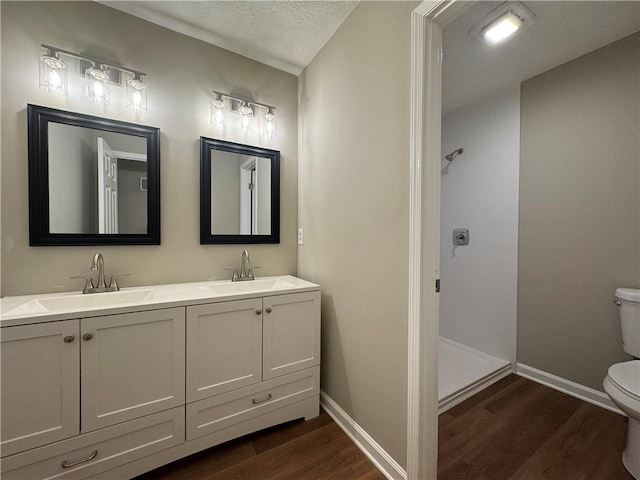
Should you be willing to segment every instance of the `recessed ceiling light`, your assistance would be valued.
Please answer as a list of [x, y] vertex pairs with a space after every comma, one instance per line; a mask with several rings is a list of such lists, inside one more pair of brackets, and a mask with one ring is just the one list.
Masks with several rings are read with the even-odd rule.
[[535, 20], [533, 13], [520, 3], [516, 1], [509, 1], [504, 3], [480, 19], [470, 30], [470, 34], [491, 44], [498, 44], [531, 26]]
[[505, 40], [517, 32], [522, 26], [522, 19], [510, 11], [504, 14], [494, 21], [489, 24], [482, 32], [483, 37], [492, 44], [496, 44]]

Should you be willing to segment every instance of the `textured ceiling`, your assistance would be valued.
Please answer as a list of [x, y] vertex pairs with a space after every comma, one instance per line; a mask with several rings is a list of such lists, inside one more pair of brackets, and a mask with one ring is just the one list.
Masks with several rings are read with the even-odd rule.
[[471, 26], [502, 2], [479, 2], [471, 7], [444, 29], [443, 38], [443, 110], [445, 114], [467, 105], [509, 86], [523, 81], [640, 30], [640, 1], [528, 1], [524, 3], [536, 16], [535, 24], [521, 34], [497, 46], [490, 46], [468, 34]]
[[277, 1], [244, 1], [102, 1], [101, 3], [179, 32], [213, 44], [296, 75], [308, 64], [356, 6], [358, 1], [303, 1], [299, 0]]

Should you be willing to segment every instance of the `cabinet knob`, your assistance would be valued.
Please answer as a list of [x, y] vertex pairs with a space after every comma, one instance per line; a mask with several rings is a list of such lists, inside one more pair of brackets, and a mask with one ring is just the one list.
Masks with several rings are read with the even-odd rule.
[[267, 313], [271, 313], [272, 312], [272, 308], [271, 307], [267, 307], [266, 310]]
[[90, 341], [93, 337], [94, 336], [90, 333], [87, 333], [82, 336], [83, 340], [88, 341]]
[[64, 340], [65, 343], [71, 343], [75, 340], [75, 336], [71, 335], [67, 336], [65, 336], [63, 340]]
[[257, 309], [259, 310], [256, 310], [256, 314], [258, 315], [262, 314], [262, 310], [261, 309]]

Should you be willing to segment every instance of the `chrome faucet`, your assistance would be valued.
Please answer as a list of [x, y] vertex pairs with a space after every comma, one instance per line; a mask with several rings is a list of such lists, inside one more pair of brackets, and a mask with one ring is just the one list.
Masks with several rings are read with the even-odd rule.
[[92, 262], [91, 269], [92, 271], [98, 270], [98, 279], [96, 289], [102, 289], [107, 288], [105, 283], [104, 270], [104, 261], [103, 257], [101, 253], [97, 253], [94, 257]]
[[91, 270], [98, 271], [97, 285], [95, 287], [91, 276], [74, 276], [69, 278], [76, 279], [85, 279], [85, 285], [82, 291], [83, 294], [98, 293], [119, 291], [120, 289], [116, 279], [121, 276], [128, 276], [131, 274], [116, 274], [112, 276], [108, 287], [105, 282], [104, 265], [104, 259], [101, 253], [97, 253], [93, 258], [91, 266]]
[[255, 279], [253, 271], [254, 268], [261, 268], [257, 266], [253, 267], [250, 266], [250, 259], [248, 251], [244, 250], [242, 254], [241, 261], [241, 266], [239, 272], [237, 268], [233, 268], [233, 272], [232, 281], [247, 281]]

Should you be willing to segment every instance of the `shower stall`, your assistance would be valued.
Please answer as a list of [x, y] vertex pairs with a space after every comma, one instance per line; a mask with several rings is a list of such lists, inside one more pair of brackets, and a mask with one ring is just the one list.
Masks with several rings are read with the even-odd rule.
[[441, 284], [440, 298], [439, 387], [439, 411], [443, 412], [511, 372], [516, 360], [517, 270], [519, 170], [519, 88], [512, 88], [442, 116], [442, 135], [440, 272]]

